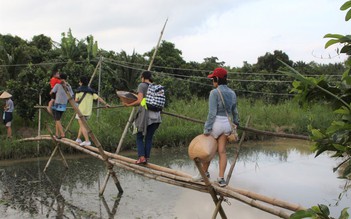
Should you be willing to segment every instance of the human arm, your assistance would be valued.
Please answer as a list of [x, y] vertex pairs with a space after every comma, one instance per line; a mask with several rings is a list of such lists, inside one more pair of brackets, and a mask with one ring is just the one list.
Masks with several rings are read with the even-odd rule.
[[240, 123], [239, 116], [239, 115], [237, 107], [237, 99], [235, 95], [234, 99], [234, 103], [232, 107], [232, 109], [233, 123], [237, 126], [239, 126], [239, 121]]
[[204, 132], [205, 135], [209, 135], [212, 130], [213, 124], [215, 120], [215, 118], [217, 114], [217, 105], [218, 93], [216, 90], [212, 90], [210, 93], [209, 100], [209, 110], [206, 122], [205, 121]]
[[128, 106], [137, 106], [141, 104], [141, 103], [144, 98], [144, 93], [145, 95], [148, 88], [148, 83], [141, 83], [138, 85], [137, 94], [137, 100], [133, 101], [135, 102], [129, 103], [123, 103], [123, 105]]
[[110, 106], [111, 105], [107, 104], [106, 100], [105, 102], [101, 97], [98, 97], [98, 101], [105, 105], [105, 107], [109, 108]]
[[58, 85], [60, 84], [57, 84], [51, 89], [50, 94], [51, 96], [52, 94], [57, 92], [58, 88]]
[[141, 92], [139, 92], [137, 96], [137, 100], [135, 100], [135, 101], [131, 103], [127, 103], [123, 102], [123, 105], [126, 106], [136, 106], [140, 105], [140, 104], [142, 101], [144, 97], [143, 93]]

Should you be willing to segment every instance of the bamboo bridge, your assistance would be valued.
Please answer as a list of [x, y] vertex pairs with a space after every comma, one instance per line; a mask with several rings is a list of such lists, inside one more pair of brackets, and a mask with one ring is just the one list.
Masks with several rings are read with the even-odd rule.
[[[212, 218], [216, 218], [218, 211], [223, 219], [227, 217], [221, 205], [222, 201], [231, 198], [276, 216], [283, 218], [289, 218], [291, 214], [299, 210], [304, 210], [305, 208], [297, 204], [293, 204], [285, 201], [259, 194], [240, 188], [234, 188], [230, 186], [220, 187], [215, 183], [209, 181], [201, 167], [201, 162], [197, 157], [194, 161], [205, 182], [195, 182], [189, 174], [176, 170], [149, 163], [145, 165], [139, 165], [135, 164], [135, 160], [124, 156], [118, 155], [124, 138], [131, 123], [135, 109], [134, 106], [115, 153], [105, 151], [97, 138], [92, 131], [81, 113], [72, 97], [64, 86], [72, 108], [77, 114], [88, 131], [90, 137], [95, 146], [81, 146], [73, 140], [66, 138], [59, 139], [55, 138], [50, 128], [47, 127], [49, 135], [40, 135], [33, 137], [23, 139], [20, 141], [52, 141], [55, 147], [44, 169], [45, 172], [55, 154], [59, 153], [66, 168], [69, 168], [61, 149], [62, 145], [68, 146], [101, 160], [106, 164], [107, 170], [107, 174], [103, 183], [100, 189], [100, 196], [104, 193], [108, 180], [112, 178], [120, 194], [124, 193], [122, 187], [114, 170], [115, 167], [124, 169], [143, 176], [152, 179], [165, 183], [202, 192], [209, 193], [214, 201], [215, 206]], [[259, 134], [274, 135], [280, 137], [303, 139], [307, 139], [307, 136], [300, 136], [262, 131], [250, 128], [248, 128], [249, 118], [245, 127], [239, 127], [243, 132], [235, 154], [234, 160], [231, 165], [227, 179], [228, 184], [239, 153], [240, 147], [243, 142], [246, 131], [255, 132]], [[198, 123], [205, 123], [202, 121], [171, 113], [163, 112], [163, 114]], [[45, 106], [38, 106], [35, 108], [45, 108]]]
[[[220, 187], [216, 184], [209, 181], [201, 167], [201, 161], [197, 158], [194, 159], [195, 164], [203, 178], [205, 182], [195, 182], [189, 174], [176, 170], [149, 163], [143, 166], [135, 164], [135, 160], [124, 156], [118, 155], [129, 127], [131, 125], [135, 110], [134, 106], [127, 122], [115, 153], [112, 153], [104, 150], [101, 144], [90, 128], [85, 118], [81, 113], [72, 97], [67, 90], [67, 88], [64, 83], [63, 86], [66, 92], [70, 105], [81, 120], [95, 146], [81, 146], [73, 140], [65, 138], [59, 139], [55, 138], [49, 127], [47, 128], [50, 135], [41, 135], [38, 130], [38, 136], [29, 138], [21, 139], [21, 141], [53, 141], [55, 147], [44, 169], [45, 172], [55, 154], [59, 153], [66, 168], [69, 167], [60, 148], [64, 145], [68, 146], [101, 160], [105, 163], [107, 169], [107, 173], [103, 184], [100, 189], [100, 196], [104, 193], [108, 180], [112, 178], [120, 194], [124, 193], [122, 187], [114, 170], [115, 167], [122, 168], [135, 173], [161, 182], [210, 194], [214, 202], [215, 206], [212, 218], [216, 218], [219, 213], [222, 219], [227, 217], [221, 205], [226, 198], [231, 198], [239, 201], [256, 208], [282, 218], [289, 218], [292, 213], [305, 208], [297, 204], [293, 204], [285, 201], [255, 193], [244, 189], [234, 188], [230, 186]], [[244, 131], [238, 145], [236, 154], [230, 168], [226, 181], [228, 183], [231, 177], [246, 131], [253, 132], [263, 135], [271, 135], [279, 137], [292, 138], [308, 140], [308, 136], [303, 136], [268, 132], [254, 129], [247, 127], [249, 119], [245, 127], [238, 127]], [[205, 123], [202, 121], [187, 117], [166, 112], [162, 112], [163, 114], [198, 123]], [[148, 68], [150, 70], [160, 42], [165, 27], [168, 19], [167, 19], [164, 25], [157, 45]], [[99, 66], [101, 66], [102, 58], [97, 65], [89, 83], [90, 84]], [[39, 130], [41, 118], [39, 109]], [[39, 106], [36, 108], [44, 108], [44, 106]], [[68, 127], [74, 118], [73, 116]]]

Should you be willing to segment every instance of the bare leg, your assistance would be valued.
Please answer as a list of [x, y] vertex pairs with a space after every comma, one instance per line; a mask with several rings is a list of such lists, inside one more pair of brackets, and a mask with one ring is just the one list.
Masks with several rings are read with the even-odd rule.
[[82, 133], [85, 139], [85, 141], [89, 141], [89, 136], [86, 129], [85, 128], [81, 120], [81, 119], [78, 120], [80, 127], [81, 133]]
[[218, 138], [217, 143], [218, 141], [218, 145], [219, 163], [219, 177], [224, 177], [224, 174], [226, 169], [227, 163], [226, 150], [227, 136], [223, 134]]
[[11, 126], [7, 126], [7, 138], [12, 138], [12, 130]]
[[61, 137], [64, 137], [65, 135], [62, 125], [60, 120], [59, 120], [57, 121], [56, 122], [56, 135], [59, 136], [59, 133]]
[[[79, 127], [77, 138], [80, 139], [81, 139], [82, 131], [81, 132], [81, 127]], [[77, 121], [79, 122], [79, 120]], [[81, 124], [79, 124], [79, 125], [80, 125]]]
[[52, 110], [52, 106], [54, 102], [54, 99], [51, 99], [48, 104], [47, 109], [47, 111], [51, 114], [53, 114]]

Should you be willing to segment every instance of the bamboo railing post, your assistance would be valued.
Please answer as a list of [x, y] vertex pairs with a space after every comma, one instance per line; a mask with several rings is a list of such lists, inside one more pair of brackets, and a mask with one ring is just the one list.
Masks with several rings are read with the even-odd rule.
[[[245, 132], [244, 130], [240, 139], [240, 141], [237, 148], [234, 158], [229, 170], [226, 180], [226, 184], [228, 185], [232, 175], [232, 173], [234, 169], [237, 159], [239, 155], [240, 149], [245, 137]], [[216, 208], [213, 214], [212, 219], [215, 219], [217, 215], [219, 208], [224, 199], [222, 195], [221, 195], [218, 203], [217, 204]], [[245, 126], [247, 127], [249, 124], [251, 117], [252, 116], [248, 116], [248, 118]]]
[[110, 177], [109, 171], [108, 171], [103, 182], [102, 186], [100, 188], [100, 192], [99, 190], [100, 197], [104, 192], [106, 188], [107, 184], [107, 183]]
[[[38, 114], [38, 131], [37, 133], [39, 137], [41, 134], [41, 119], [42, 113], [41, 109], [39, 109]], [[40, 91], [39, 98], [39, 105], [43, 104], [42, 103], [42, 96], [41, 98], [42, 93]], [[39, 154], [39, 148], [40, 148], [39, 146], [40, 144], [38, 140], [37, 145], [37, 154]]]
[[123, 132], [117, 148], [115, 152], [115, 154], [118, 154], [119, 153], [125, 137], [127, 133], [128, 129], [132, 123], [133, 119], [134, 119], [135, 109], [137, 107], [132, 107], [132, 111], [131, 112], [128, 120], [124, 130]]
[[[108, 169], [110, 174], [113, 173], [115, 178], [117, 178], [113, 170], [113, 165], [109, 162], [108, 161], [109, 158], [105, 153], [103, 149], [101, 144], [92, 131], [89, 126], [84, 116], [79, 109], [68, 90], [66, 84], [62, 84], [63, 87], [66, 93], [69, 102], [80, 119], [82, 123], [82, 124], [87, 131], [89, 136], [94, 143], [95, 145], [98, 149], [99, 153], [102, 157]], [[117, 188], [120, 193], [124, 193], [123, 192], [121, 185], [120, 185], [118, 180], [116, 181], [115, 181]], [[102, 193], [105, 191], [101, 191]]]
[[[199, 158], [195, 158], [194, 161], [201, 175], [210, 194], [215, 204], [219, 203], [218, 196], [217, 198], [217, 193], [213, 187], [212, 186], [203, 169], [202, 170], [202, 165], [200, 160]], [[222, 218], [224, 219], [228, 218], [227, 217], [221, 205], [219, 208], [219, 212]]]

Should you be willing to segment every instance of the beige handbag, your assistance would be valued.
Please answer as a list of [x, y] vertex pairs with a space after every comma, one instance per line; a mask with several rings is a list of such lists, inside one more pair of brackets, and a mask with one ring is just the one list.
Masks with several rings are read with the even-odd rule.
[[229, 143], [233, 143], [238, 141], [239, 139], [237, 132], [237, 130], [235, 124], [232, 123], [226, 110], [225, 105], [224, 99], [220, 90], [220, 89], [217, 88], [218, 91], [220, 95], [225, 111], [229, 122], [231, 126], [231, 133], [232, 134], [228, 135], [227, 140]]

